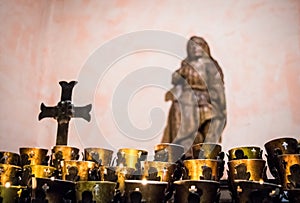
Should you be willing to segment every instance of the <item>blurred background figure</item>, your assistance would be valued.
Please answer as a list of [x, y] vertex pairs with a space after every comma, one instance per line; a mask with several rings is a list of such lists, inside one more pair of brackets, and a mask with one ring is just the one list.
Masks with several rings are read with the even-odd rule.
[[222, 132], [225, 127], [227, 115], [223, 72], [215, 59], [211, 56], [209, 47], [206, 41], [202, 37], [192, 36], [187, 44], [187, 58], [182, 61], [180, 68], [173, 73], [172, 78], [172, 83], [174, 86], [171, 90], [166, 93], [165, 100], [168, 101], [173, 101], [170, 109], [166, 128], [161, 142], [164, 143], [176, 143], [184, 146], [186, 151], [190, 150], [191, 146], [194, 144], [206, 142], [220, 143], [222, 139]]

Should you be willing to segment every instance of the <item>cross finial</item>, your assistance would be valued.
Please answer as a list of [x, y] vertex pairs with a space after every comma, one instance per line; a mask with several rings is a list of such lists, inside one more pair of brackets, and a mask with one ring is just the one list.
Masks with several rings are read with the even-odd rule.
[[61, 96], [61, 101], [56, 105], [58, 106], [50, 107], [45, 106], [42, 102], [41, 107], [40, 106], [41, 111], [38, 118], [40, 120], [47, 117], [51, 117], [57, 120], [58, 125], [57, 132], [56, 145], [67, 145], [68, 137], [68, 130], [69, 122], [73, 117], [77, 117], [82, 118], [88, 121], [90, 121], [91, 118], [90, 113], [92, 106], [91, 104], [81, 107], [75, 107], [72, 103], [72, 91], [74, 87], [77, 83], [76, 81], [67, 82], [63, 81], [59, 82], [59, 83], [62, 89]]

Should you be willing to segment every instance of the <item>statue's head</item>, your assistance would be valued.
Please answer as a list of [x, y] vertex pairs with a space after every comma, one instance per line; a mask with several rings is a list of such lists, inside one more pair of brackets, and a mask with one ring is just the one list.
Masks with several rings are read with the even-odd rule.
[[202, 57], [205, 56], [209, 56], [210, 58], [210, 51], [209, 47], [207, 43], [202, 37], [194, 36], [190, 38], [187, 45], [187, 50], [188, 58], [194, 60], [192, 59], [197, 59]]

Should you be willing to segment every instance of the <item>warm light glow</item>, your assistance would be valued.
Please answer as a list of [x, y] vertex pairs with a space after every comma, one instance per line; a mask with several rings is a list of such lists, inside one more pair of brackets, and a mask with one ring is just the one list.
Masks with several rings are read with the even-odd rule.
[[259, 182], [260, 184], [264, 184], [264, 183], [263, 179], [260, 179]]
[[135, 191], [140, 191], [139, 188], [135, 188]]
[[55, 177], [51, 177], [50, 180], [53, 181], [55, 180]]
[[271, 197], [276, 195], [277, 194], [276, 190], [271, 190], [273, 191], [269, 193], [270, 198]]
[[142, 185], [146, 185], [147, 183], [147, 179], [144, 178], [142, 181]]
[[243, 191], [241, 187], [239, 185], [237, 188], [237, 192], [242, 192]]
[[8, 188], [12, 185], [11, 184], [10, 182], [6, 182], [5, 185], [6, 188]]

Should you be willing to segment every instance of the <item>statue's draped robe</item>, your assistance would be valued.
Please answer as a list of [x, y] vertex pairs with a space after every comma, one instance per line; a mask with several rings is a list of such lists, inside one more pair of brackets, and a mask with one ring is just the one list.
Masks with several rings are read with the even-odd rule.
[[220, 142], [222, 132], [226, 124], [226, 106], [223, 76], [222, 71], [217, 62], [208, 55], [197, 60], [184, 60], [181, 67], [172, 75], [172, 82], [175, 87], [169, 91], [173, 94], [172, 100], [172, 104], [169, 111], [168, 122], [163, 135], [162, 142], [169, 143], [175, 143], [183, 145], [187, 150], [192, 146], [190, 145], [205, 142]]

